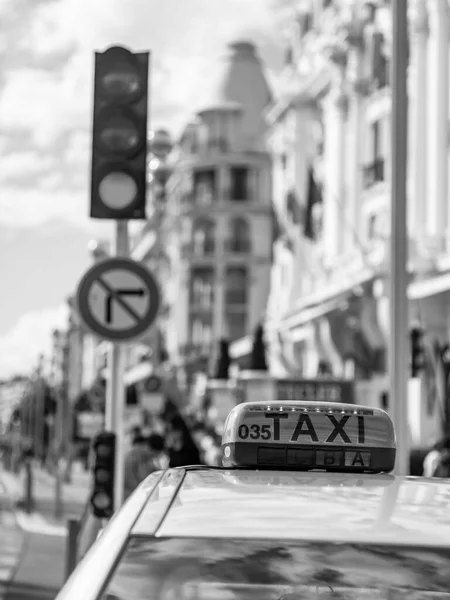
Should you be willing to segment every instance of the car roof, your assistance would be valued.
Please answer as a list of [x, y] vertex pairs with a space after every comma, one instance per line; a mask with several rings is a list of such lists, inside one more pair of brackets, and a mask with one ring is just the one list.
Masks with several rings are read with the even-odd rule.
[[155, 535], [159, 537], [190, 537], [304, 540], [418, 545], [450, 547], [450, 480], [382, 475], [363, 475], [314, 472], [292, 472], [214, 469], [197, 467], [184, 470], [170, 469], [158, 483], [131, 531], [132, 535]]

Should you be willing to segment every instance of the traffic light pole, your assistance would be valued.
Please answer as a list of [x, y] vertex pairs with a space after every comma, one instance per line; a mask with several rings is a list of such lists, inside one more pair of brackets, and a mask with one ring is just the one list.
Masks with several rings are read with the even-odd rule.
[[[118, 343], [112, 343], [108, 359], [109, 375], [107, 383], [105, 415], [105, 430], [116, 433], [116, 440], [114, 490], [114, 510], [116, 511], [123, 505], [124, 489], [124, 439], [125, 435], [124, 426], [125, 389], [124, 380], [124, 346]], [[120, 257], [127, 257], [129, 253], [128, 222], [117, 220], [116, 224], [115, 241], [115, 256]]]
[[396, 0], [393, 4], [393, 16], [392, 97], [392, 126], [391, 149], [392, 180], [391, 185], [391, 224], [390, 247], [390, 325], [389, 354], [390, 404], [397, 437], [397, 456], [395, 470], [397, 475], [409, 475], [409, 430], [407, 390], [409, 349], [408, 344], [407, 257], [407, 213], [406, 190], [407, 166], [407, 109], [408, 105], [407, 88], [408, 47], [407, 14], [407, 0]]
[[[116, 221], [115, 258], [128, 258], [128, 220], [144, 220], [146, 216], [146, 199], [148, 156], [147, 140], [148, 136], [148, 108], [149, 52], [134, 52], [122, 46], [113, 46], [102, 52], [95, 52], [94, 65], [94, 89], [92, 143], [90, 217], [99, 219]], [[88, 319], [88, 327], [101, 337], [112, 340], [108, 361], [109, 372], [105, 413], [105, 426], [107, 431], [115, 434], [114, 489], [114, 510], [118, 510], [123, 503], [124, 487], [124, 412], [125, 399], [124, 376], [124, 350], [119, 340], [131, 339], [124, 332], [111, 327], [111, 316], [106, 307], [103, 323], [93, 316], [88, 300], [91, 287], [87, 282], [92, 273], [88, 272], [83, 280], [77, 293], [79, 309]], [[152, 285], [156, 289], [156, 284], [145, 270], [145, 285]], [[154, 318], [148, 307], [147, 318]], [[139, 321], [134, 329], [143, 326]], [[112, 302], [113, 293], [108, 295]], [[119, 266], [115, 272], [121, 273]]]

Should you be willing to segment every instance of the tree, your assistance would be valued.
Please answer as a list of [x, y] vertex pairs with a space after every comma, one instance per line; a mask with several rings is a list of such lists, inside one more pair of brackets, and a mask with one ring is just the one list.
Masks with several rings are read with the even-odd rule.
[[251, 355], [250, 365], [250, 369], [253, 370], [267, 371], [268, 369], [266, 361], [266, 355], [264, 339], [264, 332], [263, 325], [259, 324], [256, 328], [254, 334], [252, 350]]
[[229, 378], [229, 370], [231, 362], [229, 355], [229, 343], [226, 339], [221, 339], [219, 343], [219, 355], [216, 368], [215, 379], [226, 380]]

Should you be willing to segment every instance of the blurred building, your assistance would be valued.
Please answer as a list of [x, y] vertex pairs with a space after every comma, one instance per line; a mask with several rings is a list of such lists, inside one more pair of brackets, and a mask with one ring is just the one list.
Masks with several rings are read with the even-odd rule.
[[219, 339], [236, 340], [250, 332], [264, 315], [269, 289], [272, 246], [272, 219], [270, 157], [266, 150], [264, 113], [271, 100], [271, 94], [255, 46], [248, 42], [237, 42], [230, 45], [219, 76], [217, 88], [205, 106], [185, 128], [175, 150], [174, 171], [168, 182], [166, 218], [163, 225], [168, 262], [167, 279], [162, 280], [168, 289], [169, 314], [166, 328], [167, 350], [174, 363], [186, 366], [187, 374], [212, 367]]
[[[390, 83], [392, 3], [347, 1], [301, 3], [292, 21], [292, 35], [286, 51], [283, 92], [268, 114], [270, 148], [273, 158], [273, 195], [277, 226], [267, 323], [271, 370], [278, 375], [354, 377], [365, 384], [367, 403], [387, 408], [386, 353], [389, 333], [387, 285], [389, 254], [391, 91]], [[413, 444], [431, 443], [439, 434], [448, 396], [445, 362], [450, 324], [450, 266], [448, 184], [448, 149], [449, 3], [419, 1], [410, 3], [409, 131], [409, 217], [410, 322], [419, 322], [425, 331], [426, 356], [421, 381], [421, 393], [410, 396]]]

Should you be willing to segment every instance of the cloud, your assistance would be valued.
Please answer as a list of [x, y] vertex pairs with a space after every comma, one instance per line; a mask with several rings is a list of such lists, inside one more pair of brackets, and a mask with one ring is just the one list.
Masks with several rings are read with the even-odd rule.
[[35, 311], [25, 314], [9, 332], [0, 337], [0, 379], [9, 377], [18, 374], [28, 374], [36, 367], [38, 356], [42, 353], [47, 357], [51, 354], [52, 340], [52, 333], [55, 328], [65, 329], [67, 325], [68, 313], [68, 308], [65, 304], [60, 306], [39, 311]]
[[151, 127], [165, 126], [177, 133], [201, 103], [205, 103], [217, 69], [217, 62], [227, 42], [246, 31], [276, 47], [278, 34], [271, 7], [272, 0], [117, 0], [0, 0], [0, 158], [2, 165], [0, 180], [0, 221], [11, 226], [38, 225], [48, 219], [63, 218], [88, 226], [86, 212], [89, 190], [90, 137], [93, 75], [93, 52], [114, 44], [124, 44], [135, 50], [151, 49]]

